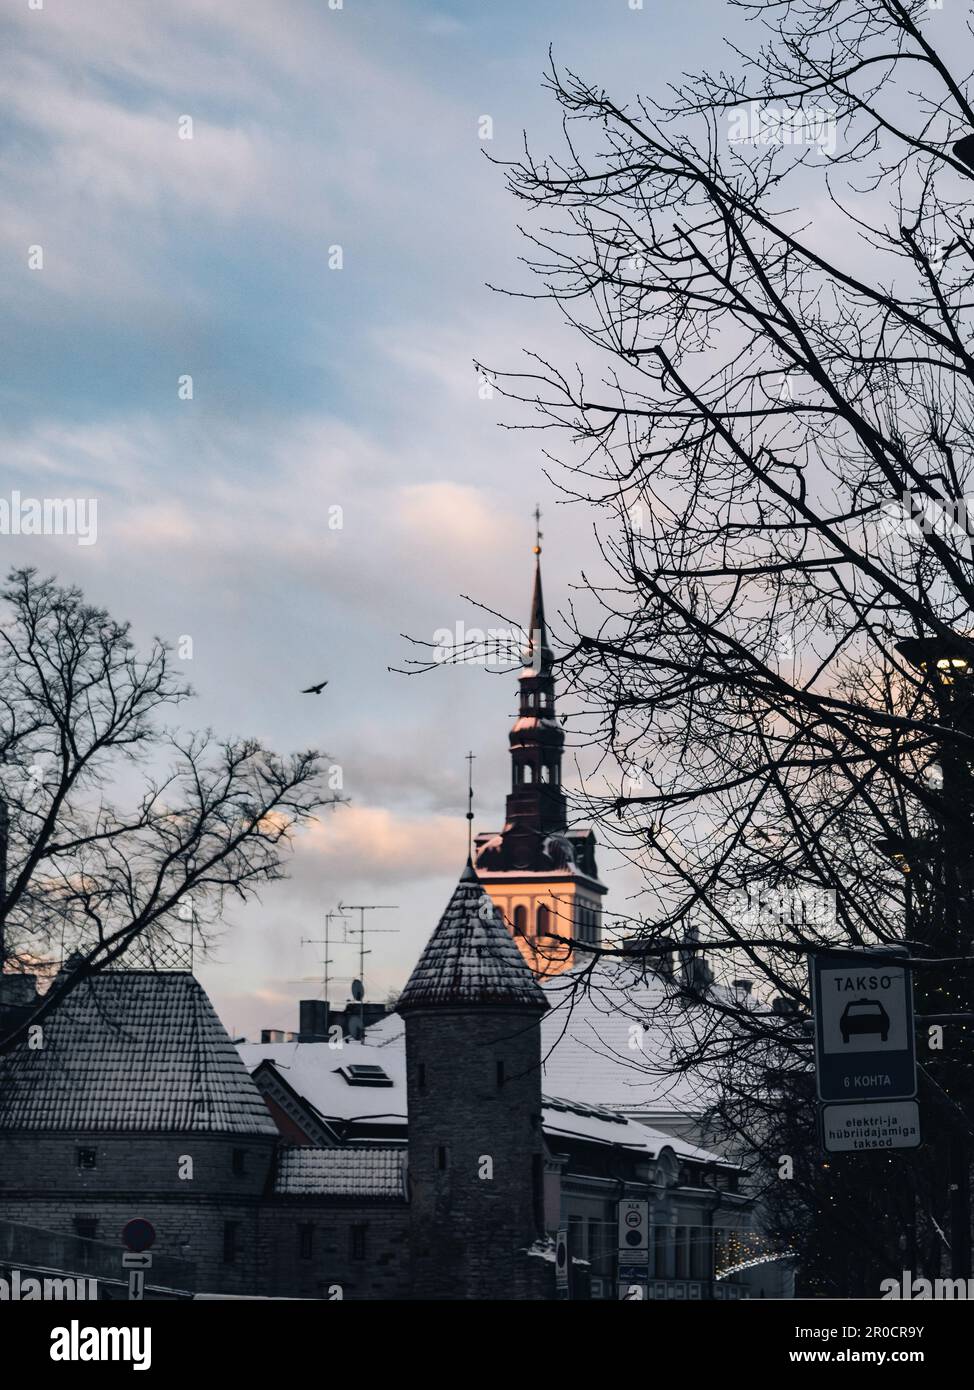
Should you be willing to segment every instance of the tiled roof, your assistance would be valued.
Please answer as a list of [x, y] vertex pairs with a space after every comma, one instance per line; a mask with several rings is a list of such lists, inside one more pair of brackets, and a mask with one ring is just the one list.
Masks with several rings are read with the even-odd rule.
[[262, 1098], [201, 986], [189, 972], [117, 971], [97, 975], [83, 981], [43, 1023], [43, 1047], [33, 1050], [23, 1044], [0, 1063], [0, 1129], [208, 1132], [275, 1135], [277, 1130]]
[[502, 1003], [531, 1006], [542, 1012], [548, 1004], [490, 898], [483, 889], [472, 866], [469, 862], [437, 927], [432, 934], [397, 1003], [397, 1011], [406, 1012], [412, 1007], [445, 1006], [461, 1003]]
[[388, 1199], [405, 1199], [404, 1148], [354, 1148], [350, 1147], [316, 1148], [305, 1146], [290, 1146], [280, 1151], [274, 1192], [279, 1195], [325, 1195], [333, 1197]]

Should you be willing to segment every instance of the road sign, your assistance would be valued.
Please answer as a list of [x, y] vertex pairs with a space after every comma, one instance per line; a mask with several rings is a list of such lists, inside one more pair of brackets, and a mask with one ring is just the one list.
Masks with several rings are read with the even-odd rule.
[[153, 1262], [153, 1257], [151, 1252], [132, 1252], [126, 1251], [122, 1256], [122, 1264], [123, 1268], [130, 1268], [145, 1269], [151, 1267]]
[[557, 1233], [556, 1250], [556, 1290], [567, 1291], [569, 1286], [569, 1271], [568, 1232], [565, 1228]]
[[130, 1301], [142, 1301], [144, 1298], [144, 1274], [141, 1270], [131, 1269], [129, 1276], [129, 1285], [128, 1296]]
[[834, 1101], [911, 1099], [916, 1095], [916, 1074], [911, 971], [897, 961], [900, 953], [858, 952], [817, 952], [810, 957], [812, 995], [815, 1019], [816, 1077], [820, 1101]]
[[649, 1201], [623, 1199], [618, 1204], [618, 1249], [620, 1266], [627, 1264], [646, 1265], [646, 1254], [649, 1244]]
[[921, 1144], [918, 1104], [915, 1100], [873, 1101], [866, 1103], [828, 1104], [821, 1107], [822, 1138], [824, 1150], [834, 1153], [896, 1148], [915, 1148]]
[[131, 1251], [144, 1251], [150, 1248], [156, 1239], [156, 1233], [154, 1228], [148, 1220], [141, 1218], [135, 1218], [126, 1223], [121, 1232], [122, 1243]]

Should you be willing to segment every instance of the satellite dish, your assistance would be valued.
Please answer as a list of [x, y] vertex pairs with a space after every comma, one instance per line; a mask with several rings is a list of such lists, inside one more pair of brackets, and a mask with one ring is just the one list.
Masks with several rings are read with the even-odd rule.
[[352, 998], [357, 1002], [361, 1002], [364, 998], [364, 987], [361, 980], [357, 979], [352, 981], [351, 990]]

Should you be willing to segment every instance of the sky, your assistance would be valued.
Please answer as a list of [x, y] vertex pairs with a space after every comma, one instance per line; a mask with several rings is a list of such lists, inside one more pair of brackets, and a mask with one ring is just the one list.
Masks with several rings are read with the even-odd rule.
[[[175, 663], [197, 692], [181, 722], [261, 739], [280, 752], [316, 745], [342, 770], [344, 804], [299, 837], [285, 882], [268, 886], [259, 904], [231, 910], [200, 976], [233, 1033], [296, 1027], [298, 998], [315, 994], [322, 920], [338, 902], [388, 904], [365, 974], [370, 999], [401, 986], [449, 897], [466, 855], [466, 753], [475, 752], [476, 829], [502, 825], [515, 680], [471, 665], [410, 677], [389, 670], [413, 655], [402, 633], [430, 641], [437, 628], [486, 624], [464, 593], [527, 623], [534, 505], [543, 507], [546, 606], [555, 614], [596, 554], [590, 514], [566, 504], [546, 476], [538, 435], [498, 428], [518, 416], [497, 394], [485, 399], [472, 360], [517, 368], [522, 348], [545, 352], [566, 341], [550, 306], [495, 294], [487, 285], [525, 286], [517, 205], [490, 160], [517, 158], [525, 128], [538, 149], [558, 145], [558, 110], [541, 84], [548, 54], [620, 96], [659, 95], [682, 72], [718, 60], [735, 18], [720, 0], [631, 8], [631, 0], [432, 3], [402, 0], [113, 0], [1, 0], [0, 261], [0, 496], [95, 498], [97, 537], [0, 535], [4, 566], [35, 564], [132, 623], [136, 641], [192, 639], [192, 656]], [[620, 910], [633, 911], [625, 871], [606, 854], [599, 865]], [[332, 974], [357, 974], [357, 946], [337, 944]], [[317, 698], [299, 691], [324, 678], [330, 683]]]

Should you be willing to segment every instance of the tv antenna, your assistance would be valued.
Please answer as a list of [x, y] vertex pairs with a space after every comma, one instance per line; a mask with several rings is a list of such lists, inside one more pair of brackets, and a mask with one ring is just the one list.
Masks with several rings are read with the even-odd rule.
[[359, 911], [360, 921], [358, 928], [344, 927], [346, 943], [349, 939], [349, 932], [358, 932], [360, 966], [358, 978], [360, 985], [359, 1000], [359, 1012], [362, 1038], [364, 1038], [365, 1025], [364, 1018], [365, 984], [365, 956], [373, 952], [365, 946], [366, 935], [398, 933], [399, 928], [367, 928], [365, 924], [365, 915], [366, 911], [387, 910], [398, 910], [398, 905], [349, 905], [338, 902], [338, 914], [354, 911]]
[[[324, 957], [321, 962], [322, 974], [320, 981], [324, 1000], [329, 1002], [329, 988], [332, 980], [348, 981], [351, 977], [335, 977], [330, 974], [329, 968], [333, 961], [329, 954], [331, 942], [330, 929], [331, 921], [336, 918], [343, 919], [345, 915], [342, 910], [325, 912], [325, 922], [324, 937], [319, 939], [313, 938], [301, 938], [301, 944], [320, 944], [324, 946]], [[317, 981], [318, 977], [302, 977], [301, 982]]]

